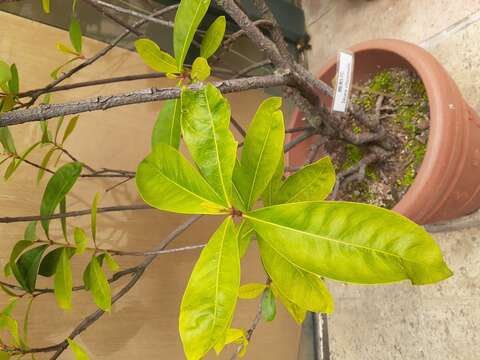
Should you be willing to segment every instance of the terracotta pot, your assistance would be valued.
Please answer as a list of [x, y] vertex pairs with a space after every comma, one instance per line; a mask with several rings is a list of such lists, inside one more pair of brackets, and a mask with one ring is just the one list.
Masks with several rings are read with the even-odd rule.
[[[367, 41], [354, 46], [350, 50], [355, 53], [354, 82], [361, 83], [367, 80], [380, 70], [393, 67], [403, 67], [415, 70], [424, 83], [429, 100], [430, 112], [430, 131], [426, 154], [414, 182], [394, 210], [408, 217], [419, 224], [425, 224], [455, 218], [472, 212], [480, 207], [480, 118], [464, 100], [456, 85], [441, 64], [430, 53], [415, 45], [403, 41], [386, 39]], [[301, 166], [308, 155], [309, 145], [316, 140], [312, 138], [291, 149], [287, 160], [291, 166]], [[330, 85], [336, 71], [336, 59], [332, 59], [319, 73], [318, 77]], [[301, 113], [296, 111], [293, 117], [291, 127], [304, 126]], [[332, 99], [320, 94], [321, 101], [329, 107]], [[293, 134], [291, 139], [299, 135]]]

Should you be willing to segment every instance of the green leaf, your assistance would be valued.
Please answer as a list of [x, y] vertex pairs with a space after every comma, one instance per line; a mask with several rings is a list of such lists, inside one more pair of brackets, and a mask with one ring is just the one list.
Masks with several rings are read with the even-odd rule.
[[409, 279], [415, 284], [431, 284], [445, 279], [453, 275], [444, 262], [440, 248], [425, 230], [408, 219], [392, 211], [365, 204], [342, 202], [303, 202], [279, 205], [260, 209], [244, 215], [252, 224], [257, 234], [272, 248], [291, 263], [307, 272], [339, 281], [364, 284], [387, 283]]
[[48, 168], [48, 164], [53, 154], [56, 150], [59, 150], [54, 146], [52, 146], [47, 152], [43, 158], [40, 165], [41, 168], [39, 170], [37, 174], [37, 184], [39, 184], [43, 177], [45, 173], [47, 168]]
[[237, 144], [229, 128], [230, 122], [230, 106], [219, 90], [209, 83], [204, 89], [195, 92], [185, 89], [182, 93], [182, 130], [184, 140], [191, 155], [207, 182], [215, 189], [222, 200], [221, 204], [229, 208], [232, 188], [232, 175], [236, 157]]
[[240, 281], [240, 265], [235, 226], [230, 217], [225, 220], [212, 237], [202, 252], [194, 268], [182, 301], [180, 312], [180, 334], [187, 359], [192, 360], [197, 360], [203, 357], [213, 346], [219, 342], [230, 325], [237, 299]]
[[220, 214], [229, 212], [222, 203], [222, 201], [212, 188], [202, 177], [194, 167], [175, 149], [165, 144], [160, 143], [155, 148], [152, 153], [141, 162], [137, 170], [136, 183], [140, 194], [145, 202], [154, 207], [162, 210], [179, 213], [202, 214]]
[[262, 262], [266, 271], [275, 284], [282, 297], [297, 305], [301, 308], [314, 312], [331, 313], [333, 310], [333, 300], [326, 286], [319, 276], [306, 271], [301, 268], [273, 248], [259, 236], [258, 241], [260, 247]]
[[[54, 175], [52, 176], [47, 184], [42, 200], [40, 211], [40, 215], [43, 217], [48, 217], [52, 215], [59, 204], [66, 195], [72, 188], [81, 172], [82, 168], [82, 164], [76, 162], [67, 164], [58, 169]], [[50, 219], [42, 219], [41, 223], [47, 237], [49, 237], [49, 229]]]
[[91, 210], [91, 228], [92, 238], [95, 243], [96, 241], [97, 221], [97, 211], [100, 194], [97, 192], [95, 195], [92, 205]]
[[[41, 143], [44, 144], [51, 142], [51, 135], [49, 130], [47, 121], [43, 120], [39, 122], [42, 133], [42, 136]], [[51, 98], [51, 94], [46, 94], [44, 98], [43, 104], [49, 104], [50, 98]]]
[[15, 308], [16, 308], [19, 299], [17, 298], [13, 298], [15, 299], [10, 299], [8, 304], [2, 309], [1, 314], [10, 316]]
[[242, 344], [242, 349], [238, 354], [240, 358], [244, 356], [246, 352], [248, 345], [248, 340], [246, 336], [245, 331], [242, 329], [231, 328], [226, 331], [221, 341], [217, 343], [214, 347], [216, 354], [218, 355], [222, 352], [224, 347], [229, 344], [233, 343]]
[[152, 133], [152, 150], [158, 143], [165, 143], [177, 149], [179, 148], [181, 131], [181, 99], [167, 100], [159, 113]]
[[19, 77], [18, 70], [15, 64], [12, 64], [10, 67], [11, 74], [11, 78], [8, 83], [9, 89], [11, 94], [18, 94], [19, 92]]
[[176, 14], [174, 24], [174, 51], [178, 70], [181, 71], [187, 54], [197, 29], [208, 9], [210, 4], [210, 0], [182, 0]]
[[[62, 52], [66, 54], [78, 56], [79, 55], [78, 52], [66, 45], [62, 43], [57, 43], [56, 46], [57, 49]], [[57, 73], [60, 68], [72, 61], [68, 61], [68, 62], [63, 64], [58, 68], [52, 72], [52, 74]], [[52, 77], [56, 78], [57, 77], [52, 75]]]
[[19, 167], [21, 163], [25, 160], [32, 151], [41, 144], [41, 142], [37, 142], [33, 144], [28, 148], [24, 151], [24, 152], [18, 159], [16, 162], [15, 166], [15, 170]]
[[98, 307], [106, 312], [110, 312], [111, 308], [111, 292], [110, 285], [102, 269], [98, 257], [93, 257], [87, 268], [87, 278], [88, 288], [92, 293], [95, 302]]
[[244, 299], [253, 299], [259, 297], [264, 291], [267, 287], [267, 285], [266, 284], [254, 283], [250, 283], [248, 284], [242, 285], [239, 290], [239, 298]]
[[242, 258], [245, 254], [249, 247], [251, 243], [254, 233], [253, 229], [249, 223], [243, 220], [239, 227], [239, 230], [238, 241], [240, 258]]
[[17, 159], [13, 158], [6, 170], [4, 174], [4, 178], [6, 181], [12, 176], [15, 171], [17, 167], [16, 166], [16, 160]]
[[0, 142], [2, 145], [4, 149], [4, 151], [12, 154], [16, 154], [16, 150], [13, 138], [10, 131], [8, 127], [0, 127]]
[[65, 130], [61, 144], [63, 145], [64, 143], [72, 133], [74, 130], [77, 124], [79, 117], [78, 115], [71, 118]]
[[31, 221], [27, 226], [24, 233], [24, 240], [32, 242], [36, 240], [37, 240], [37, 236], [36, 231], [37, 221]]
[[7, 330], [17, 346], [24, 347], [24, 345], [20, 337], [19, 332], [18, 323], [15, 319], [8, 315], [2, 314], [0, 314], [0, 330], [4, 329], [8, 329]]
[[[1, 106], [0, 112], [7, 112], [12, 110], [15, 104], [15, 96], [10, 94], [7, 94], [3, 99]], [[2, 87], [2, 90], [9, 90], [7, 89], [3, 89]]]
[[1, 60], [0, 61], [0, 85], [2, 85], [5, 83], [6, 83], [11, 80], [12, 77], [11, 70], [10, 66], [5, 62]]
[[85, 232], [82, 228], [76, 227], [74, 229], [74, 239], [76, 246], [76, 252], [77, 254], [81, 254], [85, 251], [87, 244], [87, 240]]
[[[1, 284], [0, 285], [0, 289], [7, 295], [11, 297], [16, 297], [19, 296], [7, 287]], [[9, 265], [9, 263], [5, 264], [8, 265]]]
[[72, 257], [75, 251], [71, 248], [65, 247], [60, 247], [51, 251], [46, 255], [43, 258], [41, 262], [38, 274], [45, 277], [51, 277], [56, 273], [61, 256], [65, 249], [70, 259]]
[[73, 47], [76, 51], [79, 55], [82, 51], [82, 32], [80, 23], [76, 18], [72, 18], [70, 25], [69, 32], [70, 40]]
[[[68, 242], [68, 238], [66, 217], [64, 216], [61, 216], [60, 219], [62, 231], [62, 233], [66, 242]], [[59, 212], [62, 215], [64, 215], [66, 212], [66, 197], [65, 197], [60, 201]]]
[[279, 161], [275, 171], [262, 196], [265, 206], [269, 206], [273, 205], [274, 198], [278, 193], [279, 190], [282, 185], [282, 180], [284, 173], [284, 154], [282, 154]]
[[335, 170], [330, 157], [324, 157], [316, 162], [306, 166], [289, 177], [280, 188], [274, 198], [274, 204], [286, 203], [308, 201], [319, 201], [323, 200], [330, 194], [334, 187], [336, 180]]
[[207, 79], [210, 75], [211, 73], [211, 69], [206, 59], [202, 57], [197, 57], [194, 62], [192, 66], [191, 77], [194, 80], [198, 80], [203, 81]]
[[156, 43], [149, 39], [140, 39], [135, 42], [135, 47], [138, 53], [146, 65], [147, 65], [154, 70], [163, 73], [174, 73], [178, 72], [175, 59], [167, 53], [161, 50], [159, 46]]
[[299, 324], [302, 324], [305, 319], [307, 312], [308, 311], [304, 309], [299, 306], [286, 298], [281, 294], [275, 285], [275, 283], [272, 283], [271, 286], [273, 292], [276, 298], [280, 298], [281, 301], [294, 320]]
[[68, 344], [74, 355], [76, 360], [90, 360], [90, 359], [86, 352], [75, 342], [69, 338], [67, 338]]
[[105, 261], [109, 269], [113, 272], [119, 271], [120, 267], [118, 264], [108, 252], [105, 252], [103, 253]]
[[283, 115], [280, 109], [282, 100], [277, 97], [273, 97], [262, 102], [255, 115], [248, 129], [239, 166], [235, 167], [233, 178], [235, 185], [238, 190], [243, 203], [248, 211], [250, 210], [255, 202], [264, 191], [275, 173], [283, 152], [284, 136], [284, 124]]
[[273, 321], [276, 315], [276, 306], [275, 297], [270, 287], [268, 287], [267, 289], [266, 287], [261, 303], [261, 315], [264, 320], [270, 322], [268, 321]]
[[44, 12], [48, 14], [49, 12], [50, 14], [50, 0], [42, 0], [42, 7]]
[[42, 245], [24, 252], [18, 259], [14, 268], [12, 266], [12, 270], [19, 283], [24, 289], [30, 293], [34, 291], [36, 283], [37, 276], [42, 256], [46, 249], [47, 249], [48, 245]]
[[55, 132], [54, 137], [54, 142], [58, 142], [57, 141], [58, 134], [62, 126], [64, 120], [64, 116], [60, 116], [56, 124]]
[[72, 271], [70, 261], [70, 256], [67, 248], [63, 248], [58, 262], [55, 274], [54, 281], [54, 291], [58, 306], [62, 309], [67, 310], [71, 309], [72, 289]]
[[225, 16], [220, 16], [211, 24], [202, 40], [200, 50], [200, 56], [207, 59], [213, 55], [217, 50], [221, 44], [222, 40], [223, 40], [226, 28], [226, 20]]

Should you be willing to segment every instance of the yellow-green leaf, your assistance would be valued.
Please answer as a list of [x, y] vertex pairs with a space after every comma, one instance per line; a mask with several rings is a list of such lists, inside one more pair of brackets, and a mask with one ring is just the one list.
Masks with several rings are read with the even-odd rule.
[[100, 194], [97, 192], [94, 197], [94, 199], [92, 203], [91, 212], [91, 230], [92, 238], [94, 242], [96, 241], [97, 221], [97, 210]]
[[265, 291], [261, 301], [261, 314], [263, 319], [267, 321], [273, 321], [276, 315], [276, 306], [275, 297], [270, 287], [268, 287]]
[[221, 44], [222, 40], [223, 40], [226, 28], [226, 20], [225, 16], [220, 16], [211, 24], [202, 40], [200, 50], [200, 56], [207, 59], [213, 55], [217, 50]]
[[70, 40], [73, 47], [79, 55], [82, 51], [82, 32], [80, 23], [76, 18], [72, 18], [70, 25], [69, 32]]
[[194, 268], [182, 301], [180, 312], [180, 334], [187, 360], [199, 360], [222, 339], [231, 322], [237, 299], [240, 281], [240, 264], [236, 239], [236, 228], [230, 217], [225, 220], [212, 237], [202, 252]]
[[75, 227], [74, 232], [74, 239], [76, 246], [76, 252], [77, 254], [81, 254], [85, 251], [87, 244], [87, 240], [85, 231], [81, 228], [77, 227]]
[[6, 63], [4, 61], [0, 60], [0, 85], [4, 85], [3, 84], [8, 82], [12, 77], [11, 70], [10, 66]]
[[174, 148], [166, 144], [160, 143], [154, 148], [153, 152], [142, 161], [137, 170], [136, 183], [140, 194], [145, 202], [152, 206], [161, 210], [180, 213], [199, 214], [218, 214], [227, 213], [228, 211], [222, 203], [222, 200], [194, 167]]
[[61, 309], [68, 310], [71, 308], [72, 290], [72, 273], [70, 261], [70, 256], [67, 248], [63, 248], [61, 251], [54, 278], [54, 292], [58, 305]]
[[89, 356], [87, 354], [80, 345], [79, 345], [75, 342], [69, 338], [67, 338], [68, 344], [74, 355], [76, 360], [90, 360]]
[[273, 97], [264, 101], [258, 109], [248, 129], [241, 157], [240, 162], [235, 168], [233, 176], [233, 180], [238, 191], [241, 199], [247, 210], [250, 210], [255, 202], [264, 191], [275, 173], [283, 152], [284, 134], [284, 123], [282, 111], [280, 110], [282, 102], [281, 98], [277, 97]]
[[239, 290], [239, 298], [244, 299], [253, 299], [259, 297], [267, 287], [267, 285], [266, 284], [256, 283], [250, 283], [248, 284], [242, 285]]
[[102, 269], [97, 257], [93, 257], [88, 266], [87, 265], [88, 288], [92, 293], [95, 302], [99, 308], [105, 311], [109, 312], [111, 309], [111, 292], [110, 285]]
[[319, 201], [323, 200], [330, 194], [334, 187], [336, 180], [335, 170], [330, 157], [324, 157], [316, 162], [306, 166], [287, 178], [274, 197], [274, 203], [279, 204], [284, 203], [308, 201]]
[[278, 205], [257, 210], [244, 215], [251, 223], [264, 242], [286, 260], [307, 272], [340, 281], [365, 284], [386, 283], [410, 279], [413, 284], [431, 284], [445, 279], [453, 275], [444, 262], [441, 250], [432, 238], [423, 228], [395, 212], [365, 204], [342, 202], [303, 202]]
[[7, 153], [15, 154], [16, 150], [13, 138], [10, 131], [8, 127], [1, 127], [0, 130], [0, 142]]
[[233, 328], [229, 328], [224, 335], [221, 341], [217, 343], [214, 347], [214, 349], [217, 355], [221, 353], [226, 345], [233, 343], [242, 344], [242, 350], [238, 353], [239, 357], [243, 357], [247, 350], [248, 344], [248, 340], [246, 336], [245, 331], [242, 329]]
[[279, 190], [282, 185], [282, 180], [284, 173], [284, 154], [282, 153], [279, 161], [275, 171], [262, 196], [263, 201], [265, 206], [269, 206], [273, 205], [274, 198], [278, 193]]
[[197, 57], [194, 62], [192, 66], [191, 78], [195, 80], [205, 81], [210, 75], [211, 73], [211, 69], [206, 59], [202, 57]]
[[104, 258], [107, 265], [109, 269], [113, 272], [119, 271], [120, 267], [118, 264], [108, 252], [104, 252]]
[[178, 149], [180, 144], [181, 130], [181, 99], [173, 99], [165, 102], [163, 107], [159, 113], [152, 133], [152, 150], [158, 143], [164, 143]]
[[135, 41], [135, 45], [137, 52], [140, 56], [146, 65], [147, 65], [156, 71], [164, 73], [173, 73], [177, 72], [177, 68], [175, 59], [167, 53], [161, 50], [159, 46], [156, 43], [149, 39], [140, 39]]
[[307, 311], [291, 301], [281, 294], [274, 283], [272, 281], [271, 287], [273, 292], [276, 297], [280, 299], [283, 304], [294, 320], [299, 324], [303, 323], [306, 317]]
[[249, 223], [243, 220], [239, 227], [238, 241], [240, 258], [242, 258], [245, 254], [249, 247], [251, 243], [254, 233], [253, 229]]
[[37, 184], [39, 184], [43, 177], [48, 167], [49, 162], [54, 152], [58, 150], [55, 146], [52, 146], [45, 155], [42, 160], [40, 165], [40, 169], [38, 170], [37, 177]]
[[[40, 210], [40, 215], [43, 217], [48, 217], [53, 214], [57, 207], [74, 185], [82, 170], [82, 164], [77, 162], [73, 163], [70, 163], [63, 166], [52, 176], [47, 184], [42, 200]], [[49, 237], [49, 229], [50, 219], [42, 219], [41, 223], [47, 237]]]
[[197, 91], [192, 91], [185, 89], [182, 93], [182, 126], [183, 138], [193, 159], [199, 168], [203, 176], [216, 192], [222, 200], [221, 204], [229, 208], [232, 188], [232, 175], [236, 157], [237, 144], [229, 128], [231, 115], [229, 104], [218, 89], [209, 83], [204, 89]]
[[64, 53], [77, 56], [79, 55], [78, 52], [66, 45], [62, 43], [57, 43], [56, 46], [58, 50]]
[[195, 34], [210, 5], [210, 0], [182, 0], [175, 16], [174, 29], [174, 38], [173, 43], [175, 56], [177, 63], [178, 70], [182, 70], [185, 59]]
[[79, 117], [78, 115], [71, 118], [65, 130], [61, 144], [65, 144], [64, 143], [68, 138], [74, 130], [77, 124]]

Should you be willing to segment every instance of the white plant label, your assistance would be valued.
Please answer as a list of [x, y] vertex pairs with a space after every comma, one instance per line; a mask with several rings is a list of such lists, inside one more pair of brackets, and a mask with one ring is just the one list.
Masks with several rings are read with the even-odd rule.
[[343, 51], [339, 53], [337, 64], [337, 71], [336, 86], [334, 95], [332, 111], [341, 112], [345, 113], [348, 107], [349, 99], [353, 76], [354, 60], [354, 54], [347, 52]]

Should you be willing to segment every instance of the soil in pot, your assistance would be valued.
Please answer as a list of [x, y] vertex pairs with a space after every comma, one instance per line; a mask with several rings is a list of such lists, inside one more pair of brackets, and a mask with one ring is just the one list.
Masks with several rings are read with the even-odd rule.
[[[400, 200], [413, 182], [424, 156], [426, 150], [429, 131], [429, 107], [427, 95], [423, 83], [414, 71], [397, 68], [391, 68], [378, 73], [365, 83], [354, 85], [351, 98], [351, 102], [356, 111], [360, 111], [370, 119], [384, 129], [386, 137], [392, 146], [391, 154], [385, 160], [365, 166], [361, 166], [359, 171], [344, 179], [337, 190], [336, 198], [340, 200], [362, 202], [392, 209]], [[361, 161], [368, 152], [367, 148], [362, 147], [335, 140], [325, 143], [325, 150], [331, 156], [337, 172], [344, 171]], [[354, 133], [359, 134], [369, 130], [363, 123], [350, 116], [346, 121], [346, 126], [350, 126]]]

